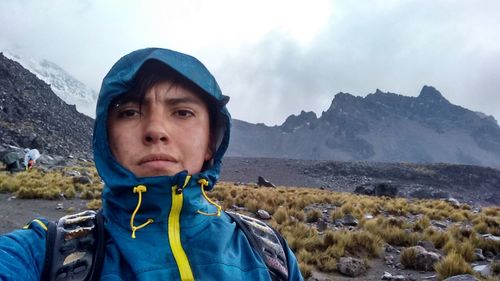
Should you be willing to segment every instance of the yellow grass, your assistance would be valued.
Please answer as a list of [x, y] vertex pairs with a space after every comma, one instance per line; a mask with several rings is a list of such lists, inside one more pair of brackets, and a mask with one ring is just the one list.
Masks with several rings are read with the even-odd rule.
[[451, 276], [463, 274], [469, 274], [473, 272], [469, 264], [463, 259], [461, 255], [453, 251], [447, 255], [444, 259], [435, 264], [435, 269], [438, 275], [438, 280], [443, 280]]
[[[336, 261], [342, 256], [376, 257], [382, 254], [384, 242], [396, 246], [412, 246], [423, 239], [432, 241], [436, 248], [445, 251], [448, 255], [437, 267], [441, 277], [456, 271], [456, 266], [473, 259], [473, 249], [478, 248], [500, 254], [500, 243], [483, 239], [480, 234], [489, 233], [500, 235], [500, 207], [485, 208], [478, 213], [472, 212], [471, 207], [464, 204], [457, 210], [446, 202], [435, 200], [423, 200], [409, 201], [403, 198], [382, 198], [310, 188], [283, 187], [271, 188], [258, 188], [252, 185], [237, 185], [227, 182], [221, 182], [207, 195], [227, 209], [233, 206], [245, 207], [247, 213], [253, 213], [260, 209], [268, 211], [273, 217], [268, 223], [280, 231], [296, 254], [303, 274], [309, 276], [312, 270], [329, 271], [336, 271]], [[87, 208], [96, 209], [101, 207], [100, 194], [103, 186], [93, 166], [72, 167], [45, 173], [36, 169], [30, 172], [23, 172], [11, 175], [5, 172], [0, 172], [0, 192], [11, 192], [21, 198], [37, 198], [58, 199], [63, 193], [66, 198], [78, 197], [92, 200], [87, 204]], [[329, 218], [328, 222], [332, 223], [336, 219], [342, 219], [345, 214], [351, 214], [360, 221], [360, 225], [353, 230], [342, 229], [335, 231], [329, 229], [321, 233], [316, 230], [315, 222], [320, 218]], [[89, 174], [93, 182], [92, 186], [73, 183], [72, 178], [66, 175], [67, 170], [75, 170]], [[445, 231], [432, 226], [432, 220], [450, 220], [458, 224], [467, 222], [471, 227], [452, 227]], [[410, 252], [403, 251], [401, 259], [404, 264], [412, 260]], [[417, 215], [418, 219], [412, 223], [406, 216], [410, 214]], [[374, 215], [375, 219], [363, 219], [366, 214]], [[331, 211], [323, 213], [327, 206]]]

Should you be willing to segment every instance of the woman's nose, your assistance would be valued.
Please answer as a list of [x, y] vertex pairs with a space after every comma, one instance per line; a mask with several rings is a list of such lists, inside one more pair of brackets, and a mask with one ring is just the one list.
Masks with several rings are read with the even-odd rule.
[[143, 122], [145, 122], [145, 126], [143, 138], [143, 142], [148, 145], [158, 143], [163, 143], [167, 142], [169, 138], [167, 128], [167, 121], [157, 116], [153, 116], [149, 118], [144, 118]]

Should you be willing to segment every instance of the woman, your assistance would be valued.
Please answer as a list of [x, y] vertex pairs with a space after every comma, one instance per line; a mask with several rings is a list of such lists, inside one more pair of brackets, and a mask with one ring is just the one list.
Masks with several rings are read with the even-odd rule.
[[[104, 263], [99, 280], [271, 280], [268, 268], [260, 255], [253, 249], [244, 233], [224, 211], [206, 196], [205, 192], [213, 188], [218, 179], [222, 158], [228, 146], [230, 130], [230, 116], [226, 108], [228, 97], [223, 96], [215, 79], [205, 67], [193, 57], [169, 50], [152, 48], [135, 51], [121, 58], [112, 68], [103, 81], [98, 101], [93, 139], [94, 157], [96, 167], [105, 184], [102, 196], [103, 205], [102, 212], [108, 237], [106, 241]], [[5, 280], [38, 280], [44, 263], [46, 228], [46, 220], [34, 220], [27, 230], [17, 231], [0, 238], [0, 276]], [[288, 280], [302, 280], [296, 259], [290, 249], [286, 247]]]

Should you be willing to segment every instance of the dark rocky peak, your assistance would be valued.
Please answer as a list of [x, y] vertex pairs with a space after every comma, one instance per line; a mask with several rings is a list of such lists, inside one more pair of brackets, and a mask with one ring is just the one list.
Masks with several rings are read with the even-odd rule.
[[389, 92], [383, 92], [379, 89], [376, 89], [375, 93], [371, 93], [369, 94], [365, 97], [365, 101], [369, 102], [370, 103], [380, 104], [399, 107], [410, 102], [413, 98]]
[[323, 113], [334, 112], [344, 112], [353, 108], [358, 106], [363, 103], [363, 98], [361, 97], [357, 97], [348, 93], [338, 92], [340, 93], [336, 94], [328, 110]]
[[418, 97], [418, 100], [421, 101], [435, 103], [448, 103], [449, 105], [449, 101], [445, 98], [442, 95], [439, 91], [434, 88], [435, 87], [424, 85]]
[[313, 124], [317, 121], [317, 117], [315, 113], [311, 111], [307, 112], [306, 112], [302, 110], [300, 114], [298, 115], [290, 115], [280, 127], [282, 131], [291, 133], [302, 127], [306, 126], [310, 127], [315, 125]]

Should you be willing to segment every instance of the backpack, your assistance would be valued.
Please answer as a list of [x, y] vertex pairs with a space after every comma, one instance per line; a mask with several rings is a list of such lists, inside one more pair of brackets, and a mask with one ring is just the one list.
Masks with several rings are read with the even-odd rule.
[[[88, 210], [81, 213], [65, 216], [54, 222], [49, 222], [46, 243], [46, 252], [41, 281], [95, 281], [99, 280], [104, 260], [106, 236], [103, 217], [101, 211]], [[270, 226], [254, 218], [237, 213], [225, 212], [243, 232], [254, 250], [258, 253], [266, 265], [273, 281], [288, 280], [287, 246], [282, 236]]]

